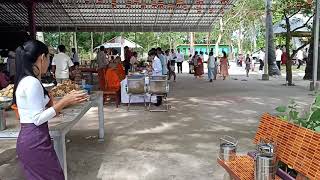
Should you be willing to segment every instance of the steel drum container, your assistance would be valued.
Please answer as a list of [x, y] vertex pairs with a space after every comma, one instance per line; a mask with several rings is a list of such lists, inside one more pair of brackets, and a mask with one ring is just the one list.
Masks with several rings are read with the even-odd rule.
[[169, 91], [168, 83], [167, 80], [156, 80], [150, 79], [149, 84], [149, 91], [148, 91], [150, 94], [154, 94], [158, 95], [167, 94]]
[[220, 143], [219, 158], [222, 160], [227, 161], [231, 161], [235, 159], [236, 155], [237, 146], [238, 142], [234, 137], [228, 136], [222, 136], [224, 137], [220, 138]]
[[151, 80], [167, 80], [168, 78], [168, 76], [164, 75], [160, 75], [162, 76], [151, 76]]
[[146, 90], [145, 89], [145, 76], [143, 75], [131, 75], [133, 76], [128, 76], [127, 81], [127, 93], [130, 94], [144, 94]]

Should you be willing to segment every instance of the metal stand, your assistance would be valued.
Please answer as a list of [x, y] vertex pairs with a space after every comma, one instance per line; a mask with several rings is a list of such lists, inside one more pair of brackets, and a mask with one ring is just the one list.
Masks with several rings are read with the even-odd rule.
[[[148, 110], [151, 112], [167, 112], [169, 108], [168, 109], [168, 105], [167, 94], [158, 95], [156, 94], [151, 94], [150, 97], [149, 106]], [[157, 109], [151, 110], [151, 102], [152, 104], [151, 100], [152, 96], [160, 96], [164, 99], [162, 99], [164, 103], [164, 107], [166, 108], [163, 109]]]
[[[147, 109], [146, 98], [146, 94], [136, 95], [135, 93], [134, 96], [143, 96], [144, 100], [144, 104], [145, 110]], [[131, 100], [131, 96], [133, 96], [133, 94], [129, 94], [129, 100], [127, 108], [127, 111], [131, 110], [130, 109]]]

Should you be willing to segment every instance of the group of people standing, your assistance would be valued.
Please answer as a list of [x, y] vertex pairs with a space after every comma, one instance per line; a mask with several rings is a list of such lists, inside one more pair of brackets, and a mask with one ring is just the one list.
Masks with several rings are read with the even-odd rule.
[[[229, 67], [229, 63], [228, 61], [226, 52], [222, 51], [223, 56], [220, 58], [220, 62], [218, 62], [218, 57], [215, 57], [213, 52], [212, 50], [209, 54], [209, 57], [207, 61], [208, 71], [208, 78], [210, 82], [214, 82], [212, 81], [217, 79], [217, 75], [220, 71], [220, 74], [223, 78], [224, 81], [229, 74], [228, 71]], [[202, 76], [204, 73], [204, 53], [202, 52], [198, 53], [198, 51], [195, 51], [195, 54], [192, 56], [191, 61], [193, 64], [194, 70], [194, 74], [195, 78], [202, 78]], [[220, 70], [219, 68], [220, 66]]]
[[180, 51], [178, 48], [176, 53], [173, 48], [172, 50], [168, 49], [164, 51], [159, 47], [157, 48], [153, 48], [149, 51], [148, 56], [148, 62], [152, 62], [152, 66], [151, 70], [153, 75], [164, 75], [168, 76], [168, 80], [171, 80], [172, 76], [173, 76], [175, 82], [176, 80], [175, 66], [177, 63], [178, 73], [182, 73], [182, 64], [184, 60], [184, 56]]

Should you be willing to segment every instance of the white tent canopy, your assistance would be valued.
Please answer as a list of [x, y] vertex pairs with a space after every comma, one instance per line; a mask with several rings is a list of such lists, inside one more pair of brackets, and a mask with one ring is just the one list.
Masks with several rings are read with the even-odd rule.
[[93, 50], [95, 51], [101, 47], [99, 46], [104, 46], [106, 48], [119, 48], [127, 46], [130, 48], [142, 48], [141, 46], [136, 43], [126, 39], [120, 36], [116, 37], [114, 37], [114, 38], [100, 45]]
[[[291, 31], [299, 27], [305, 25], [303, 24], [307, 23], [307, 26], [297, 30], [296, 33], [307, 34], [311, 34], [312, 22], [313, 24], [312, 18], [308, 23], [308, 20], [310, 17], [305, 16], [301, 14], [298, 14], [290, 18]], [[285, 20], [283, 20], [277, 23], [273, 26], [273, 30], [275, 34], [282, 34], [287, 33], [287, 32], [285, 28]]]

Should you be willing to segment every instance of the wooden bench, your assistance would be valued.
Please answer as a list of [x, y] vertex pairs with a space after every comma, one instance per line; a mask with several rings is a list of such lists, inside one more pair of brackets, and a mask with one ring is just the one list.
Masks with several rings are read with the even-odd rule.
[[[275, 116], [272, 116], [266, 113], [262, 117], [255, 137], [252, 143], [257, 144], [261, 139], [272, 140], [276, 143], [277, 150], [276, 155], [277, 160], [281, 161], [293, 169], [311, 180], [320, 180], [320, 134], [310, 130], [282, 120]], [[217, 161], [229, 174], [233, 179], [240, 180], [254, 180], [254, 162], [252, 153], [248, 153], [248, 155], [237, 155], [236, 159], [232, 161], [224, 161], [218, 158]], [[294, 179], [285, 173], [280, 169], [278, 169], [276, 179]]]

